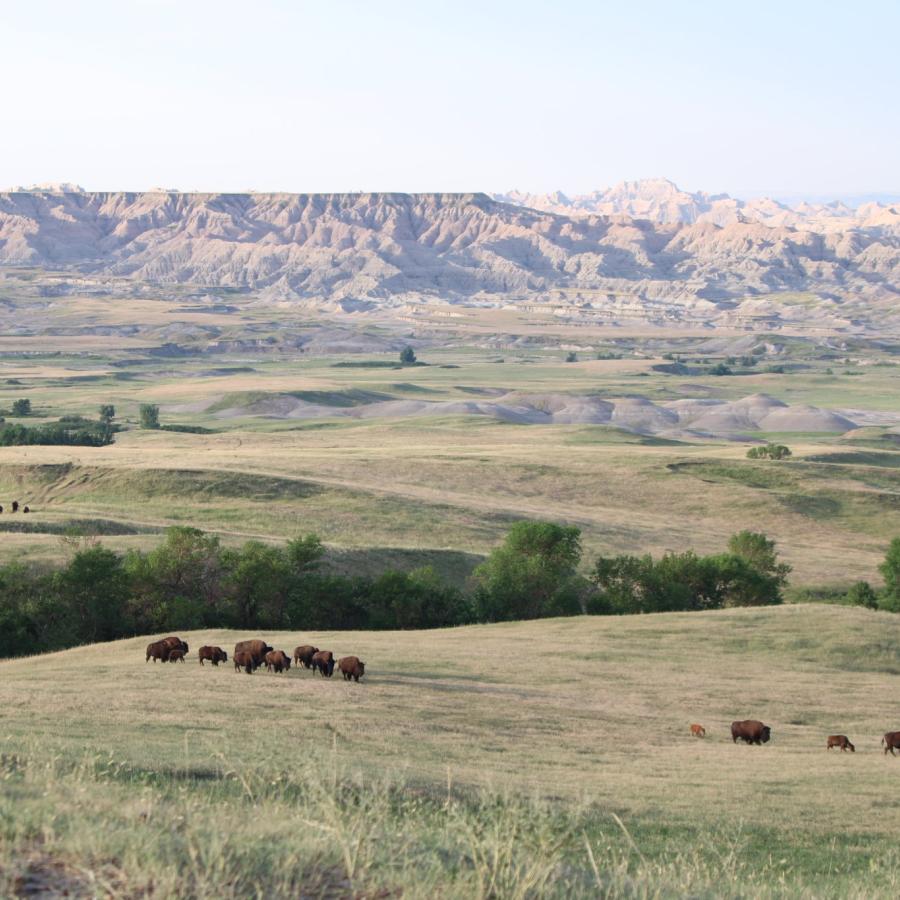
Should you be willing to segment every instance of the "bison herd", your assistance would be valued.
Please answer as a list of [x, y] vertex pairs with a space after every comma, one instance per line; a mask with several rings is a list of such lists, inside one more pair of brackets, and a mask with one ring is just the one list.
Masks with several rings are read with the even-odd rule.
[[[731, 726], [731, 733], [734, 744], [741, 740], [748, 744], [762, 745], [771, 739], [771, 728], [757, 720], [734, 721]], [[845, 734], [827, 736], [826, 750], [837, 748], [842, 752], [855, 752], [855, 746]], [[895, 750], [900, 750], [900, 731], [886, 733], [881, 740], [885, 756], [889, 752], [895, 756]], [[704, 726], [695, 723], [690, 725], [690, 732], [693, 737], [702, 738], [706, 737], [706, 730]]]
[[[358, 682], [365, 672], [365, 663], [355, 656], [346, 656], [336, 661], [332, 651], [320, 649], [311, 645], [303, 645], [296, 647], [291, 658], [283, 650], [276, 650], [261, 639], [238, 641], [231, 656], [236, 673], [242, 670], [247, 674], [251, 674], [262, 666], [272, 673], [286, 673], [293, 665], [317, 672], [323, 677], [332, 677], [336, 666], [345, 680]], [[176, 636], [170, 636], [147, 645], [145, 661], [183, 662], [189, 650], [188, 644]], [[209, 661], [214, 666], [228, 661], [228, 653], [218, 646], [202, 646], [198, 652], [200, 666]]]
[[[11, 513], [16, 513], [19, 511], [20, 507], [19, 501], [12, 501], [11, 508]], [[26, 505], [21, 508], [22, 513], [30, 513], [30, 507]], [[0, 514], [4, 513], [4, 509], [3, 505], [0, 505]]]

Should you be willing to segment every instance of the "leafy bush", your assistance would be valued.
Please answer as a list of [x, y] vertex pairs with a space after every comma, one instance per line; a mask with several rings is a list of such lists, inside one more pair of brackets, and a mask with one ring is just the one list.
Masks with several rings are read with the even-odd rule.
[[790, 449], [784, 445], [772, 443], [767, 443], [766, 445], [749, 448], [746, 455], [750, 459], [761, 459], [782, 460], [791, 457], [792, 453]]

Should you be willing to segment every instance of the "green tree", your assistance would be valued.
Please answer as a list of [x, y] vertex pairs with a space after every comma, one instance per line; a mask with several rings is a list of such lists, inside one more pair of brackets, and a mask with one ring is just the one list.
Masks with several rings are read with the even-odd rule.
[[570, 351], [565, 358], [565, 362], [570, 363], [574, 363], [578, 361], [577, 353], [573, 351]]
[[385, 572], [372, 582], [367, 591], [364, 603], [368, 614], [368, 628], [415, 629], [442, 627], [461, 624], [470, 620], [470, 611], [460, 592], [455, 588], [444, 583], [433, 567], [422, 567], [409, 572], [391, 571]]
[[115, 407], [111, 404], [104, 404], [99, 407], [99, 415], [100, 421], [107, 425], [111, 424], [115, 416]]
[[884, 579], [885, 588], [881, 598], [880, 606], [890, 611], [900, 611], [900, 536], [891, 540], [884, 562], [878, 567]]
[[520, 521], [510, 529], [502, 546], [495, 549], [484, 563], [477, 567], [473, 575], [476, 584], [475, 603], [477, 618], [483, 621], [500, 621], [580, 613], [586, 584], [575, 572], [581, 557], [580, 528], [544, 522]]
[[152, 404], [141, 404], [139, 410], [140, 423], [142, 428], [147, 429], [157, 429], [160, 427], [159, 414], [159, 409], [158, 405]]
[[80, 643], [113, 640], [123, 636], [128, 629], [127, 603], [129, 596], [129, 581], [120, 556], [106, 548], [98, 545], [77, 552], [67, 566], [57, 574], [56, 583], [60, 611], [67, 620], [74, 639]]
[[417, 362], [417, 358], [412, 346], [407, 345], [400, 351], [400, 362], [404, 365], [411, 365]]
[[864, 607], [870, 609], [877, 609], [879, 604], [877, 595], [869, 583], [865, 581], [859, 581], [854, 584], [847, 593], [847, 603], [851, 605]]
[[791, 566], [779, 561], [775, 541], [770, 539], [763, 533], [754, 532], [746, 530], [731, 535], [727, 548], [730, 553], [745, 560], [755, 569], [762, 574], [773, 579], [779, 591], [787, 584], [787, 577], [791, 571]]
[[223, 558], [228, 573], [226, 589], [234, 610], [234, 621], [240, 628], [251, 628], [262, 626], [276, 628], [290, 626], [287, 613], [290, 591], [290, 566], [284, 549], [253, 540], [247, 542], [238, 550], [227, 552]]
[[14, 401], [12, 405], [12, 415], [18, 417], [26, 417], [30, 415], [32, 411], [31, 402], [28, 398], [22, 398]]
[[191, 527], [177, 526], [167, 529], [164, 542], [148, 554], [133, 552], [126, 557], [125, 564], [132, 586], [131, 604], [133, 617], [143, 631], [197, 627], [227, 623], [227, 608], [224, 601], [222, 552], [218, 538]]

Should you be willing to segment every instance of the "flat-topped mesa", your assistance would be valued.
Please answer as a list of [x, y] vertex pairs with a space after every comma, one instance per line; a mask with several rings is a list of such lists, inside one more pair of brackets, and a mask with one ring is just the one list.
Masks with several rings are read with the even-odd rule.
[[820, 292], [863, 291], [870, 297], [893, 296], [900, 287], [900, 240], [886, 227], [823, 234], [754, 222], [732, 224], [655, 222], [622, 215], [564, 215], [501, 202], [482, 193], [265, 193], [93, 192], [43, 189], [0, 193], [0, 264], [77, 269], [164, 284], [188, 283], [261, 289], [278, 285], [281, 298], [369, 298], [381, 303], [399, 297], [431, 295], [451, 300], [479, 295], [480, 299], [558, 290], [629, 292], [641, 304], [650, 294], [671, 304], [702, 296], [713, 301], [788, 291]]

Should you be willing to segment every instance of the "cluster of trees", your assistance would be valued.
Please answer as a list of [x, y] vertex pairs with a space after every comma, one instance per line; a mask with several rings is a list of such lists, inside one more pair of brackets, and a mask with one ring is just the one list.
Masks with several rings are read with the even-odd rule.
[[[5, 423], [0, 428], [0, 446], [48, 445], [101, 446], [111, 443], [118, 427], [112, 423], [116, 412], [113, 405], [102, 405], [99, 409], [99, 420], [91, 420], [79, 415], [68, 415], [60, 417], [58, 421], [33, 426]], [[13, 407], [15, 415], [31, 415], [30, 401], [26, 399], [14, 401]]]
[[792, 455], [791, 451], [787, 446], [773, 443], [767, 443], [766, 445], [753, 447], [748, 450], [746, 456], [750, 459], [759, 459], [782, 460], [788, 458]]
[[[278, 547], [252, 540], [237, 548], [223, 547], [217, 537], [189, 527], [170, 528], [156, 550], [119, 555], [91, 539], [69, 537], [65, 542], [71, 554], [66, 565], [51, 569], [12, 564], [0, 567], [0, 658], [139, 634], [217, 627], [247, 629], [412, 629], [583, 614], [615, 614], [702, 610], [781, 603], [790, 567], [779, 560], [774, 542], [763, 534], [746, 531], [733, 535], [722, 554], [667, 553], [660, 557], [623, 555], [598, 558], [587, 575], [581, 574], [582, 544], [578, 527], [527, 521], [514, 524], [504, 540], [474, 572], [467, 591], [447, 583], [430, 566], [409, 572], [389, 571], [375, 578], [337, 576], [320, 566], [325, 550], [316, 535], [306, 535]], [[886, 586], [879, 595], [863, 581], [851, 590], [851, 603], [900, 611], [900, 538], [893, 541], [882, 569]]]
[[223, 547], [217, 537], [189, 527], [169, 528], [161, 545], [149, 553], [133, 551], [122, 556], [92, 540], [69, 537], [66, 542], [72, 553], [66, 565], [56, 568], [40, 568], [16, 563], [0, 567], [0, 657], [32, 653], [139, 634], [207, 627], [231, 627], [244, 629], [427, 628], [471, 621], [470, 608], [460, 590], [448, 585], [430, 567], [408, 572], [387, 572], [376, 578], [347, 578], [319, 570], [324, 548], [313, 534], [277, 547], [252, 540], [237, 548]]

